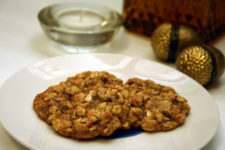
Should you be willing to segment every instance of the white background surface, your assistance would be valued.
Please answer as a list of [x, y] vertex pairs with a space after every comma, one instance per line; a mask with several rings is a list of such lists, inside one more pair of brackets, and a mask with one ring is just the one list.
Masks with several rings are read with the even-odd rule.
[[[55, 51], [50, 47], [47, 39], [41, 29], [37, 19], [37, 14], [39, 10], [47, 5], [63, 1], [57, 0], [41, 0], [37, 1], [33, 0], [1, 0], [0, 3], [0, 85], [15, 72], [22, 68], [41, 60], [55, 56], [63, 53]], [[122, 29], [112, 42], [100, 50], [100, 52], [105, 52], [118, 53], [147, 59], [163, 63], [156, 59], [151, 48], [149, 39], [130, 33]], [[220, 113], [221, 121], [219, 128], [216, 135], [208, 145], [202, 149], [207, 150], [221, 150], [225, 149], [225, 85], [225, 73], [218, 82], [207, 88], [208, 92], [212, 95], [218, 105]], [[0, 150], [26, 150], [26, 148], [10, 137], [0, 124]], [[115, 9], [120, 12], [122, 12], [122, 0], [88, 0], [94, 2], [108, 6]], [[220, 49], [225, 55], [225, 37], [219, 39], [214, 46]], [[174, 64], [164, 64], [174, 67]]]

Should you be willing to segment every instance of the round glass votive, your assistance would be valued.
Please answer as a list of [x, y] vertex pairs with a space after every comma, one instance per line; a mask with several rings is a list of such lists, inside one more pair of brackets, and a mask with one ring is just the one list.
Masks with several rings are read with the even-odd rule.
[[87, 3], [69, 2], [64, 3], [56, 4], [44, 8], [39, 12], [38, 16], [41, 26], [46, 34], [54, 43], [56, 45], [66, 51], [71, 52], [87, 52], [91, 51], [97, 47], [105, 44], [111, 40], [122, 24], [122, 18], [120, 14], [114, 10], [104, 6], [93, 4]]

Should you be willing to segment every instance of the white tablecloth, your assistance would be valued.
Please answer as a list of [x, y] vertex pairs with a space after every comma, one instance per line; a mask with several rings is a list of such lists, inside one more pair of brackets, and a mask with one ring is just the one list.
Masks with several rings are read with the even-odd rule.
[[[35, 0], [1, 0], [0, 3], [0, 85], [15, 72], [22, 68], [41, 60], [63, 54], [55, 51], [50, 47], [47, 39], [41, 29], [37, 18], [37, 14], [39, 10], [47, 5], [55, 3], [62, 2], [62, 0]], [[123, 29], [122, 29], [111, 43], [101, 49], [100, 52], [114, 53], [118, 53], [136, 57], [143, 58], [162, 63], [155, 57], [150, 44], [150, 39], [130, 33]], [[225, 150], [225, 77], [225, 73], [220, 79], [220, 80], [207, 89], [218, 105], [220, 113], [221, 120], [219, 128], [215, 136], [203, 149], [206, 150]], [[0, 124], [0, 150], [25, 150], [26, 148], [20, 144], [9, 135]], [[122, 12], [122, 0], [81, 0], [85, 1], [102, 4], [115, 9], [120, 12]], [[214, 46], [220, 49], [225, 55], [225, 38], [223, 37], [214, 42]], [[174, 64], [163, 63], [174, 68]]]

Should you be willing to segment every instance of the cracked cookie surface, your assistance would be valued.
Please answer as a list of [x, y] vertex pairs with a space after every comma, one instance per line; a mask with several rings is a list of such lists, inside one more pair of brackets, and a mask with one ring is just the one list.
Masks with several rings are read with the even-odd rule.
[[94, 72], [88, 71], [76, 75], [76, 76], [68, 78], [66, 81], [54, 86], [49, 87], [47, 90], [37, 95], [34, 101], [33, 106], [40, 118], [52, 126], [55, 131], [64, 136], [71, 137], [79, 139], [87, 139], [92, 138], [98, 136], [108, 136], [112, 134], [116, 129], [123, 128], [130, 128], [129, 124], [126, 121], [126, 117], [129, 110], [130, 104], [128, 100], [128, 91], [123, 88], [123, 81], [117, 78], [113, 75], [103, 71], [101, 72]]

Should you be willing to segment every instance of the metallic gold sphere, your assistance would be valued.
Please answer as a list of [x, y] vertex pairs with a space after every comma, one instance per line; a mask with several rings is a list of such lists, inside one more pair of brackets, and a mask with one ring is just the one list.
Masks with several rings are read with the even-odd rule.
[[224, 56], [218, 49], [204, 45], [194, 45], [196, 46], [191, 46], [186, 48], [179, 53], [176, 59], [176, 65], [177, 69], [183, 72], [197, 81], [201, 84], [204, 85], [219, 78], [223, 73], [225, 68], [225, 63]]
[[186, 26], [180, 25], [181, 26], [176, 26], [169, 23], [165, 23], [156, 28], [152, 35], [151, 44], [156, 56], [160, 59], [167, 61], [174, 61], [178, 52], [184, 48], [190, 45], [197, 44], [201, 42], [200, 38], [197, 33], [193, 29]]

